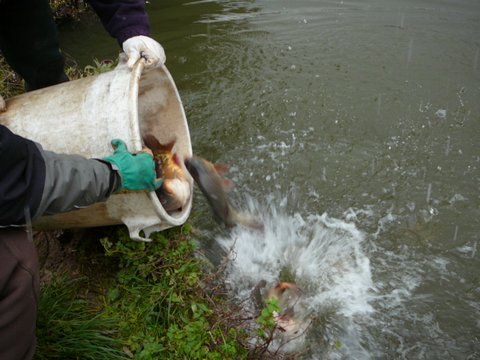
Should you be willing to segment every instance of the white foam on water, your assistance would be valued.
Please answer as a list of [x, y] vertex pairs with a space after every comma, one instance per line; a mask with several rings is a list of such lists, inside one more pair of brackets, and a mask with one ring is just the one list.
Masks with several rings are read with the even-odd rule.
[[[303, 319], [319, 318], [326, 315], [341, 318], [344, 332], [332, 341], [341, 341], [345, 354], [345, 347], [351, 349], [350, 353], [362, 352], [360, 329], [356, 322], [356, 317], [366, 315], [374, 311], [371, 305], [373, 285], [369, 259], [362, 248], [365, 235], [352, 223], [330, 217], [326, 214], [303, 216], [299, 214], [289, 215], [277, 210], [280, 206], [261, 207], [251, 203], [252, 212], [261, 214], [265, 225], [264, 233], [237, 227], [228, 235], [216, 239], [226, 252], [231, 250], [232, 254], [226, 270], [226, 282], [230, 285], [235, 298], [239, 301], [249, 301], [253, 289], [262, 279], [271, 285], [278, 281], [293, 281], [303, 290], [299, 305], [295, 305], [295, 312], [300, 311]], [[288, 280], [280, 277], [285, 273], [289, 274]], [[313, 322], [308, 331], [315, 331]], [[297, 343], [294, 347], [302, 345]]]

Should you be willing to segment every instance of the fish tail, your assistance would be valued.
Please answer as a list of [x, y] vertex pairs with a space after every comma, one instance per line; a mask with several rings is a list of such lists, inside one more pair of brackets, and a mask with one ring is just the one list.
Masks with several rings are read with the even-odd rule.
[[252, 229], [260, 231], [264, 231], [264, 223], [252, 215], [244, 212], [237, 211], [232, 208], [231, 207], [230, 216], [230, 222], [234, 224], [238, 224]]
[[151, 134], [145, 134], [143, 137], [143, 141], [145, 145], [146, 146], [152, 150], [156, 150], [160, 149], [161, 145], [157, 138]]
[[165, 144], [161, 144], [157, 138], [153, 135], [149, 133], [150, 134], [145, 134], [143, 137], [144, 144], [153, 151], [171, 151], [173, 148], [176, 142], [176, 138], [175, 138], [171, 141]]

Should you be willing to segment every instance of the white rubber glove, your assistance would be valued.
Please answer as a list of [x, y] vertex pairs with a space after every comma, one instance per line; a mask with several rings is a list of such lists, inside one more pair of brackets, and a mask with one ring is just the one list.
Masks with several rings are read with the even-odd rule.
[[6, 104], [2, 96], [0, 94], [0, 112], [2, 112], [6, 111]]
[[163, 64], [166, 60], [166, 56], [163, 48], [158, 42], [153, 39], [149, 37], [140, 35], [132, 37], [123, 42], [122, 47], [128, 58], [127, 66], [131, 69], [133, 66], [140, 57], [144, 57], [146, 59], [145, 66], [146, 69], [156, 67], [159, 63]]

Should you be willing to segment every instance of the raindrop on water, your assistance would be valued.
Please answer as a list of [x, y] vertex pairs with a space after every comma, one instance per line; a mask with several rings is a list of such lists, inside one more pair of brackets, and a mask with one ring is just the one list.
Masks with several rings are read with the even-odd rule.
[[450, 149], [450, 136], [448, 136], [447, 139], [445, 154], [447, 156], [449, 155]]
[[407, 59], [407, 63], [410, 63], [411, 61], [413, 50], [413, 44], [414, 40], [412, 39], [411, 38], [409, 44], [408, 48]]
[[381, 95], [378, 95], [377, 110], [377, 115], [380, 115], [381, 108], [382, 104], [382, 100]]
[[456, 241], [457, 240], [458, 230], [458, 225], [456, 225], [455, 228], [453, 239], [453, 241]]
[[416, 205], [415, 207], [415, 202], [411, 201], [413, 202], [409, 202], [406, 204], [407, 208], [411, 211], [409, 212], [414, 212]]
[[427, 193], [426, 202], [428, 203], [430, 202], [431, 194], [432, 186], [431, 182], [428, 186]]
[[480, 48], [477, 47], [477, 48], [474, 59], [474, 63], [473, 68], [474, 72], [477, 72], [478, 60], [479, 58]]

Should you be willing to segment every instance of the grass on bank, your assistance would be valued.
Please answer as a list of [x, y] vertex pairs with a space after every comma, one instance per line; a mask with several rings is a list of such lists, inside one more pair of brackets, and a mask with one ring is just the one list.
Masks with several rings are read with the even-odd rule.
[[[204, 288], [200, 285], [207, 266], [194, 256], [195, 246], [188, 238], [188, 226], [183, 226], [173, 237], [171, 231], [153, 234], [153, 243], [148, 244], [131, 241], [126, 234], [119, 234], [119, 239], [113, 243], [107, 238], [101, 240], [108, 256], [119, 256], [119, 268], [116, 284], [109, 291], [106, 297], [106, 315], [116, 317], [120, 325], [120, 335], [124, 338], [129, 351], [141, 359], [169, 358], [176, 359], [231, 359], [247, 356], [243, 344], [246, 334], [225, 323], [218, 322], [217, 315], [211, 309], [205, 298]], [[216, 299], [219, 304], [222, 299]]]
[[[82, 235], [77, 244], [72, 245], [74, 261], [82, 266], [72, 266], [70, 271], [57, 271], [42, 288], [37, 327], [38, 344], [35, 359], [97, 359], [101, 360], [138, 359], [289, 359], [297, 357], [270, 351], [269, 346], [275, 330], [273, 311], [279, 311], [278, 303], [266, 304], [266, 308], [255, 316], [244, 311], [242, 307], [229, 302], [222, 281], [222, 267], [214, 272], [209, 263], [199, 255], [188, 224], [180, 227], [152, 234], [152, 243], [135, 242], [130, 239], [127, 230], [123, 227], [96, 229]], [[61, 262], [69, 262], [67, 255]], [[257, 325], [253, 330], [252, 323]]]
[[[154, 234], [152, 243], [133, 242], [124, 227], [114, 228], [110, 234], [100, 239], [107, 257], [113, 258], [114, 271], [104, 271], [115, 274], [108, 282], [106, 291], [92, 296], [102, 274], [92, 275], [98, 279], [82, 277], [76, 280], [64, 277], [57, 277], [43, 289], [39, 309], [37, 359], [203, 359], [246, 359], [249, 353], [246, 344], [247, 334], [239, 327], [222, 317], [231, 310], [221, 295], [214, 298], [216, 308], [224, 307], [222, 311], [213, 311], [210, 302], [213, 298], [206, 296], [207, 286], [202, 280], [208, 272], [205, 263], [194, 255], [195, 245], [188, 235], [188, 225], [174, 229]], [[78, 257], [88, 261], [88, 249], [79, 250]], [[89, 297], [86, 290], [89, 286], [93, 288]], [[111, 260], [106, 266], [112, 266]]]
[[37, 350], [35, 356], [38, 360], [61, 359], [91, 359], [104, 360], [125, 359], [125, 353], [121, 351], [121, 339], [114, 336], [117, 327], [114, 319], [103, 317], [101, 313], [97, 313], [90, 308], [88, 301], [78, 296], [78, 289], [86, 286], [83, 278], [75, 279], [65, 275], [56, 277], [48, 286], [43, 287], [40, 299], [37, 326]]

